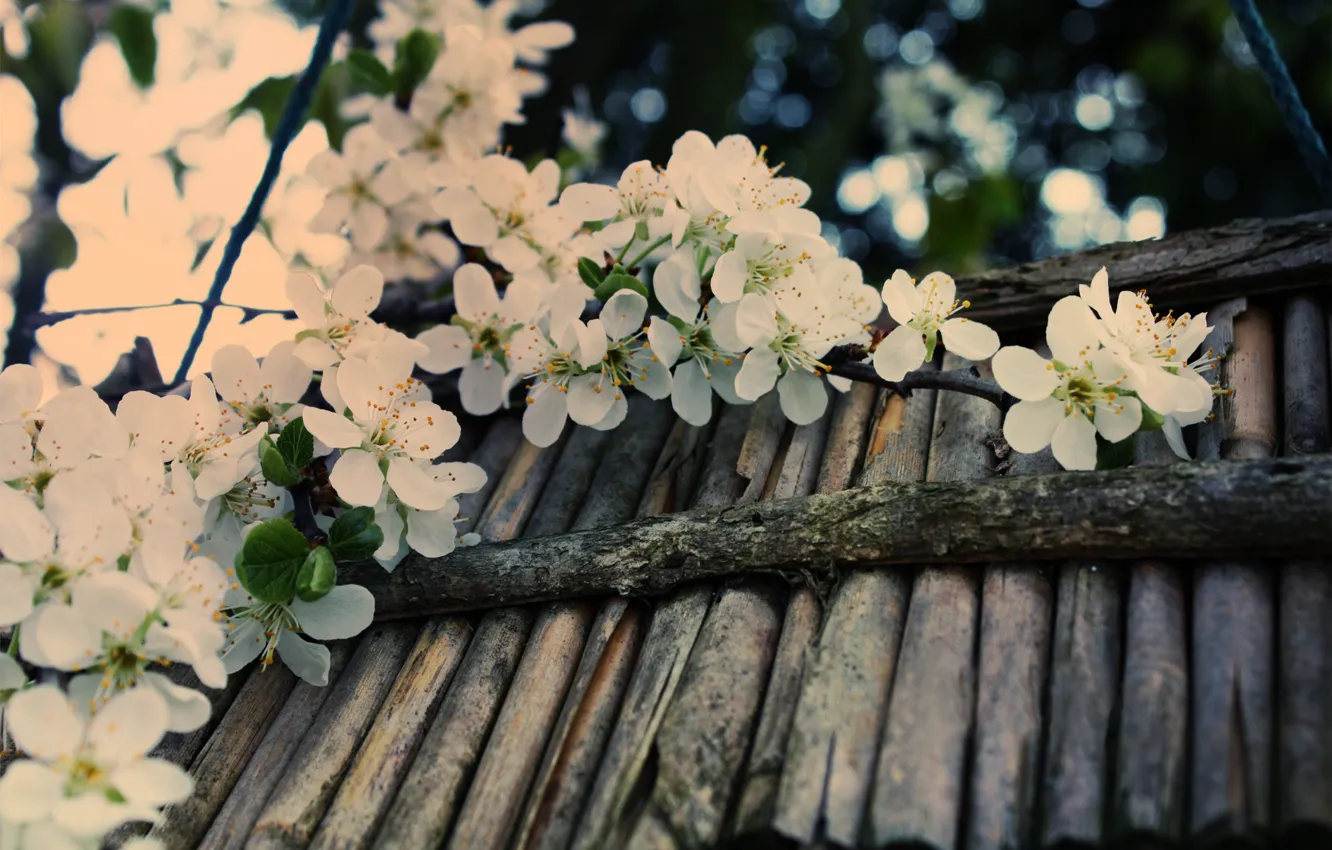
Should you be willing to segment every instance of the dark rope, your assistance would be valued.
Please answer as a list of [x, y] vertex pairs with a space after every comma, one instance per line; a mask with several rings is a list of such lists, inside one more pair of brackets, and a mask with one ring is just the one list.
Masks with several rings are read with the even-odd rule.
[[1322, 139], [1314, 126], [1272, 37], [1256, 8], [1253, 0], [1229, 0], [1234, 16], [1267, 83], [1289, 130], [1294, 137], [1298, 148], [1321, 191], [1324, 202], [1332, 208], [1332, 163]]
[[345, 27], [353, 4], [352, 0], [331, 0], [323, 18], [309, 62], [288, 99], [279, 122], [273, 134], [271, 150], [260, 180], [242, 216], [232, 229], [207, 297], [201, 305], [201, 314], [172, 382], [175, 386], [183, 383], [201, 344], [215, 309], [221, 305], [221, 295], [239, 257], [244, 243], [257, 224], [265, 201], [278, 175], [285, 150], [304, 123], [304, 119], [337, 37]]

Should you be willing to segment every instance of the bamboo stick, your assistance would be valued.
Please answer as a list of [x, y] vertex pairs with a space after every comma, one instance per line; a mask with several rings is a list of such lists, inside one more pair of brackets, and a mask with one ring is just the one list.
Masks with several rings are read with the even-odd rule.
[[[909, 585], [907, 575], [875, 570], [852, 573], [841, 580], [835, 590], [799, 696], [779, 788], [774, 825], [782, 835], [808, 842], [824, 834], [849, 845], [858, 841], [873, 779], [880, 727], [896, 662]], [[918, 481], [924, 478], [936, 399], [935, 391], [916, 392], [910, 399], [853, 389], [830, 431], [818, 492], [837, 492], [850, 484], [860, 456], [866, 458], [858, 482], [865, 485], [894, 481]]]
[[[1192, 647], [1194, 666], [1192, 705], [1192, 753], [1190, 829], [1194, 843], [1207, 844], [1218, 841], [1262, 843], [1261, 834], [1273, 824], [1270, 811], [1274, 713], [1274, 591], [1272, 578], [1259, 561], [1247, 561], [1237, 554], [1212, 560], [1194, 572]], [[1276, 452], [1276, 361], [1273, 318], [1266, 309], [1252, 305], [1234, 321], [1234, 347], [1224, 372], [1235, 393], [1222, 420], [1221, 456], [1233, 459], [1268, 457]], [[1263, 496], [1242, 499], [1253, 508]]]
[[[1277, 736], [1278, 825], [1285, 845], [1294, 848], [1322, 848], [1332, 846], [1332, 575], [1328, 558], [1287, 562], [1281, 569], [1278, 604], [1280, 609]], [[1332, 445], [1332, 416], [1329, 412], [1329, 373], [1328, 328], [1321, 305], [1309, 296], [1297, 296], [1286, 303], [1284, 333], [1284, 452], [1288, 457], [1328, 452]]]
[[[1048, 679], [1054, 593], [1051, 582], [1052, 568], [1022, 562], [986, 568], [981, 591], [981, 616], [977, 676], [976, 732], [965, 820], [967, 824], [966, 845], [971, 850], [1029, 847], [1034, 842], [1036, 809], [1040, 786], [1040, 757], [1045, 713], [1042, 701]], [[1018, 455], [1004, 465], [1006, 476], [1056, 473], [1059, 467], [1048, 448], [1038, 454]]]
[[[702, 586], [683, 590], [657, 607], [639, 653], [638, 660], [613, 731], [572, 838], [573, 849], [623, 845], [635, 824], [634, 812], [628, 810], [636, 790], [643, 793], [642, 776], [649, 755], [713, 597], [712, 587]], [[734, 471], [753, 408], [726, 405], [719, 414], [694, 497], [694, 505], [730, 504], [742, 491], [745, 481]], [[670, 475], [669, 468], [658, 465], [658, 472]]]
[[[923, 568], [915, 578], [888, 705], [872, 797], [870, 824], [876, 843], [911, 841], [946, 847], [956, 847], [962, 811], [968, 743], [974, 724], [976, 685], [975, 651], [979, 608], [979, 573], [974, 567], [939, 566]], [[995, 407], [971, 396], [941, 394], [937, 400], [926, 477], [928, 481], [966, 481], [990, 476], [993, 464], [992, 445], [1000, 430], [1000, 413]], [[961, 367], [960, 359], [950, 353], [944, 360], [944, 369]]]

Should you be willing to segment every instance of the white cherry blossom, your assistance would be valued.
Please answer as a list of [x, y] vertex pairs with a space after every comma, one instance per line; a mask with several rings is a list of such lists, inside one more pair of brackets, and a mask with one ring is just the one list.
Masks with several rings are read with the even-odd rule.
[[308, 172], [330, 192], [323, 207], [308, 224], [313, 232], [335, 232], [344, 226], [348, 227], [353, 245], [357, 250], [370, 250], [381, 242], [388, 230], [388, 216], [385, 208], [400, 203], [411, 195], [411, 187], [394, 155], [393, 151], [373, 125], [361, 124], [349, 130], [343, 140], [343, 151], [326, 150], [315, 156], [308, 165]]
[[337, 640], [355, 636], [369, 627], [374, 615], [374, 599], [368, 590], [357, 585], [339, 585], [313, 603], [295, 599], [281, 603], [263, 603], [241, 590], [228, 591], [225, 603], [229, 633], [223, 653], [223, 662], [228, 673], [237, 672], [258, 657], [264, 667], [272, 664], [276, 656], [301, 679], [317, 686], [327, 685], [331, 658], [327, 647], [307, 640]]
[[954, 315], [970, 303], [956, 301], [956, 286], [952, 278], [941, 272], [931, 273], [917, 286], [905, 271], [900, 269], [884, 284], [882, 296], [892, 318], [899, 324], [876, 348], [873, 359], [875, 370], [886, 381], [899, 382], [910, 372], [918, 368], [931, 356], [935, 342], [940, 335], [949, 351], [967, 360], [984, 360], [993, 356], [999, 347], [999, 337], [989, 326]]
[[383, 292], [384, 276], [372, 266], [358, 265], [345, 272], [331, 288], [325, 290], [314, 275], [307, 272], [293, 272], [287, 279], [285, 291], [305, 329], [297, 334], [297, 344], [292, 353], [313, 369], [326, 369], [342, 359], [379, 342], [384, 338], [387, 329], [369, 318], [371, 312], [378, 307]]

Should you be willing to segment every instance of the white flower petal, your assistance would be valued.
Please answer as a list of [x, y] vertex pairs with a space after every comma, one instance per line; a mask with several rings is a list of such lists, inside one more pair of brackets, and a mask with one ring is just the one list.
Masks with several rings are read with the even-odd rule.
[[1077, 296], [1067, 296], [1056, 303], [1052, 308], [1047, 321], [1046, 340], [1054, 358], [1069, 366], [1080, 365], [1096, 351], [1099, 345], [1095, 318], [1086, 303]]
[[813, 373], [802, 371], [790, 371], [778, 381], [777, 386], [781, 407], [787, 418], [797, 425], [806, 425], [818, 420], [826, 411], [828, 403], [828, 396], [823, 380]]
[[1097, 457], [1096, 439], [1096, 427], [1085, 417], [1075, 412], [1062, 420], [1055, 430], [1051, 440], [1052, 450], [1055, 458], [1065, 469], [1076, 470], [1090, 470], [1095, 469]]
[[342, 415], [316, 408], [305, 408], [302, 417], [305, 425], [311, 434], [330, 448], [349, 448], [361, 445], [365, 435], [357, 425]]
[[882, 292], [882, 298], [889, 311], [891, 317], [901, 326], [911, 322], [920, 306], [920, 297], [913, 281], [905, 270], [898, 269], [889, 280], [885, 281]]
[[117, 695], [100, 708], [90, 721], [87, 732], [87, 741], [96, 748], [99, 761], [113, 765], [126, 763], [141, 757], [155, 746], [166, 731], [168, 715], [166, 702], [158, 692], [151, 688], [136, 688]]
[[52, 554], [55, 543], [55, 529], [45, 516], [25, 495], [0, 483], [0, 549], [6, 560], [21, 563], [40, 560]]
[[1050, 362], [1031, 349], [1018, 346], [1004, 346], [993, 356], [992, 365], [995, 379], [1006, 392], [1022, 400], [1035, 401], [1049, 397], [1062, 381]]
[[504, 395], [506, 374], [503, 368], [489, 358], [477, 358], [469, 361], [462, 371], [459, 382], [459, 389], [463, 408], [470, 414], [482, 416], [492, 413], [500, 408], [504, 400]]
[[500, 304], [493, 278], [483, 267], [475, 263], [467, 263], [459, 268], [454, 274], [453, 285], [458, 315], [470, 321], [484, 320], [499, 312]]
[[6, 706], [5, 717], [9, 732], [20, 749], [34, 758], [51, 761], [61, 758], [72, 758], [83, 738], [84, 726], [63, 693], [55, 685], [40, 685], [14, 695]]
[[384, 282], [383, 274], [371, 265], [359, 265], [342, 275], [334, 286], [331, 301], [333, 308], [342, 316], [355, 319], [365, 318], [378, 306], [382, 297]]
[[749, 279], [748, 265], [745, 256], [735, 249], [721, 256], [715, 265], [711, 285], [714, 294], [723, 304], [739, 300]]
[[111, 784], [130, 804], [157, 807], [182, 801], [188, 798], [193, 789], [193, 781], [188, 773], [176, 765], [162, 759], [150, 758], [117, 769], [110, 777]]
[[682, 419], [692, 425], [699, 426], [707, 424], [712, 414], [712, 389], [711, 384], [701, 365], [694, 358], [676, 366], [673, 378], [672, 391], [672, 408]]
[[755, 401], [772, 389], [780, 373], [780, 365], [777, 353], [766, 347], [762, 347], [749, 352], [745, 357], [735, 380], [735, 392], [739, 397], [749, 401]]
[[926, 355], [926, 347], [922, 333], [915, 328], [907, 325], [900, 325], [881, 340], [874, 353], [873, 362], [877, 374], [885, 380], [894, 382], [901, 381], [910, 372], [921, 367]]
[[407, 511], [406, 525], [407, 529], [406, 541], [412, 550], [425, 557], [442, 557], [453, 551], [457, 543], [455, 520], [457, 516], [457, 507], [456, 503], [439, 510], [427, 512], [412, 510]]
[[1121, 396], [1112, 404], [1101, 402], [1096, 405], [1094, 420], [1095, 429], [1103, 437], [1113, 443], [1119, 442], [1136, 432], [1142, 422], [1142, 404], [1137, 398]]
[[[373, 620], [375, 607], [373, 595], [365, 588], [358, 585], [339, 585], [322, 598], [314, 602], [305, 602], [299, 599], [293, 601], [290, 608], [297, 621], [302, 632], [317, 640], [338, 640], [356, 636], [369, 627]], [[279, 653], [285, 648], [280, 645]]]
[[419, 510], [438, 510], [452, 497], [446, 487], [423, 469], [420, 462], [402, 457], [389, 458], [387, 476], [387, 481], [394, 493], [402, 503]]
[[560, 196], [559, 205], [566, 209], [580, 222], [600, 221], [614, 216], [620, 207], [619, 193], [612, 187], [597, 184], [579, 183], [568, 186]]
[[668, 367], [673, 366], [678, 360], [683, 344], [679, 330], [666, 320], [657, 315], [650, 318], [647, 334], [649, 345], [652, 353], [658, 361]]
[[618, 291], [607, 300], [601, 313], [601, 317], [607, 337], [618, 340], [631, 336], [642, 327], [648, 304], [646, 298], [632, 290], [626, 289]]
[[228, 345], [220, 348], [214, 353], [211, 364], [212, 375], [218, 391], [222, 399], [233, 402], [245, 402], [255, 400], [261, 391], [260, 368], [254, 356], [242, 345]]
[[[0, 777], [0, 818], [10, 827], [47, 818], [55, 805], [64, 798], [64, 779], [60, 772], [49, 766], [33, 760], [20, 760], [9, 765], [4, 775]], [[36, 849], [45, 845], [34, 841], [26, 846]], [[4, 835], [6, 824], [0, 824], [0, 835]]]
[[1064, 403], [1054, 398], [1048, 397], [1040, 400], [1017, 402], [1006, 414], [1003, 427], [1004, 438], [1015, 451], [1028, 454], [1041, 451], [1050, 444], [1054, 431], [1064, 419]]
[[999, 348], [1000, 340], [996, 332], [986, 325], [963, 318], [950, 318], [941, 325], [940, 330], [943, 342], [948, 351], [965, 359], [975, 361], [985, 360], [993, 356]]
[[43, 384], [40, 374], [36, 368], [26, 364], [13, 364], [0, 371], [0, 423], [19, 421], [27, 414], [36, 410], [40, 402]]
[[427, 346], [428, 352], [417, 360], [418, 364], [423, 370], [436, 374], [443, 374], [463, 367], [473, 359], [473, 344], [469, 333], [461, 327], [450, 325], [438, 325], [421, 332], [415, 339]]
[[757, 293], [747, 293], [740, 298], [736, 312], [736, 332], [744, 348], [765, 346], [777, 337], [779, 330], [776, 318], [776, 308], [767, 296]]
[[554, 444], [558, 439], [568, 417], [568, 411], [566, 393], [561, 392], [552, 385], [543, 385], [531, 396], [523, 417], [522, 426], [523, 432], [528, 441], [539, 447], [546, 447]]
[[319, 644], [306, 641], [294, 632], [284, 631], [279, 639], [277, 650], [279, 656], [285, 665], [302, 680], [319, 687], [327, 686], [331, 660], [329, 649]]
[[599, 374], [589, 374], [576, 377], [570, 381], [567, 396], [569, 417], [577, 424], [592, 426], [605, 418], [619, 393], [618, 389], [612, 386]]
[[380, 470], [378, 459], [370, 453], [355, 449], [344, 450], [334, 466], [329, 480], [340, 498], [354, 506], [373, 506], [378, 502], [384, 485], [384, 475]]

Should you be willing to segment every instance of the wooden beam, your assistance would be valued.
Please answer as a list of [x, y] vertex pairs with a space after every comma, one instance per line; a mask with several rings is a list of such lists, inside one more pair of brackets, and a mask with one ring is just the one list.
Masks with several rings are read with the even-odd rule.
[[1190, 463], [1163, 467], [992, 479], [974, 482], [894, 484], [803, 498], [700, 510], [639, 520], [621, 526], [460, 549], [443, 559], [408, 558], [392, 575], [373, 565], [347, 569], [343, 578], [367, 586], [377, 597], [377, 618], [386, 619], [606, 593], [634, 596], [657, 595], [694, 581], [729, 576], [878, 564], [977, 563], [1022, 560], [1325, 556], [1332, 551], [1332, 456]]
[[959, 296], [972, 302], [967, 316], [1000, 329], [1044, 328], [1049, 308], [1061, 297], [1078, 293], [1078, 284], [1087, 284], [1101, 267], [1108, 267], [1111, 290], [1147, 290], [1154, 305], [1202, 311], [1227, 298], [1328, 285], [1332, 278], [1332, 211], [1323, 211], [1292, 218], [1238, 220], [1219, 227], [1174, 233], [1159, 240], [1113, 244], [1086, 251], [957, 278]]

